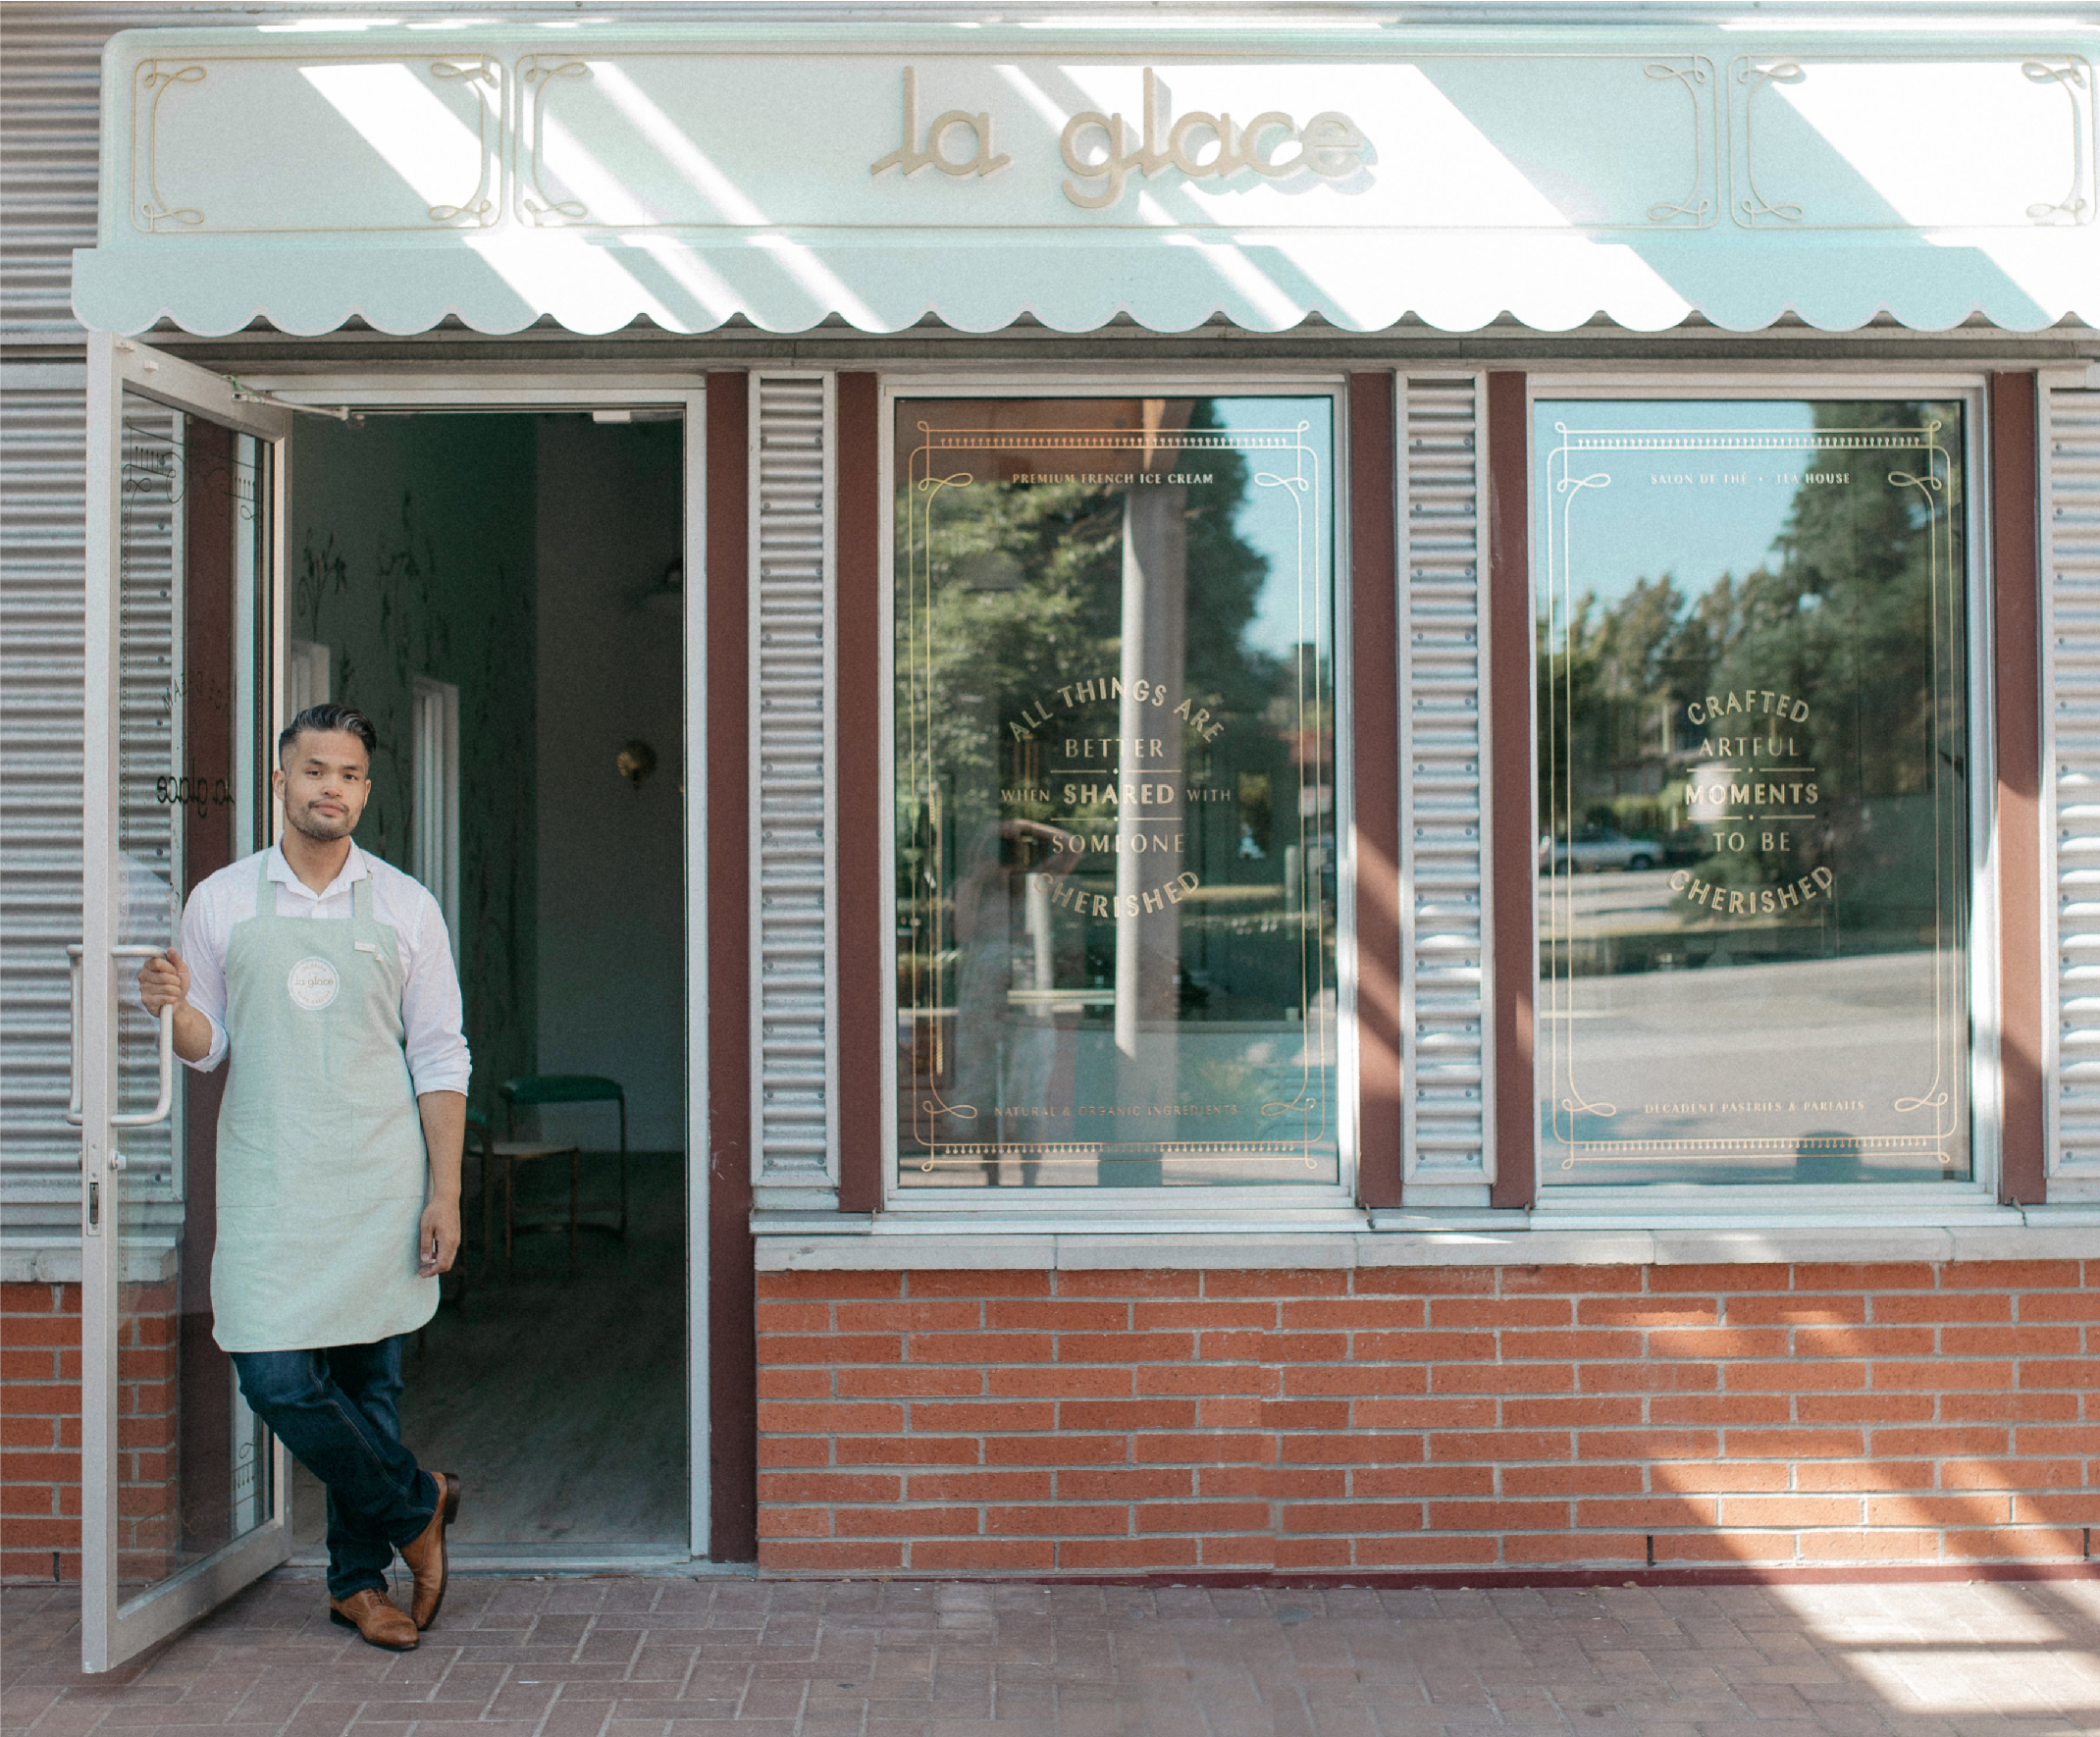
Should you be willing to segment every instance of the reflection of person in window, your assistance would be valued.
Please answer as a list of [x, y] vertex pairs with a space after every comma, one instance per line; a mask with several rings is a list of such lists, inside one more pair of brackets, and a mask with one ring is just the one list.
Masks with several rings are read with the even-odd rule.
[[[961, 956], [957, 974], [956, 1063], [946, 1139], [982, 1147], [984, 1181], [997, 1185], [1000, 1149], [1012, 1131], [1029, 1145], [1056, 1134], [1049, 1119], [1034, 1119], [1011, 1131], [1001, 1122], [1003, 1108], [1047, 1108], [1056, 1038], [1051, 1006], [1045, 1001], [1015, 1008], [1009, 994], [1017, 986], [1044, 990], [1054, 987], [1047, 888], [1078, 863], [1082, 842], [1051, 825], [1024, 819], [990, 821], [978, 833], [968, 868], [952, 886], [954, 937]], [[1035, 1164], [1024, 1162], [1023, 1185], [1033, 1184]]]

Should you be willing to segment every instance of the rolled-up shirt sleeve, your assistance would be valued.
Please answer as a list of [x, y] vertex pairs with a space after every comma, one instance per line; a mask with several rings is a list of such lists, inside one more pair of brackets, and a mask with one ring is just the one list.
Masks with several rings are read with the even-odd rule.
[[467, 1092], [472, 1065], [463, 1030], [463, 1002], [444, 917], [435, 900], [427, 895], [417, 901], [417, 922], [407, 950], [401, 1000], [404, 1050], [414, 1092], [419, 1096], [432, 1091]]
[[211, 1045], [203, 1058], [184, 1064], [201, 1074], [217, 1070], [227, 1055], [225, 954], [230, 930], [225, 913], [218, 908], [215, 886], [208, 882], [196, 889], [185, 905], [181, 925], [181, 955], [190, 974], [188, 1005], [207, 1019], [211, 1033]]

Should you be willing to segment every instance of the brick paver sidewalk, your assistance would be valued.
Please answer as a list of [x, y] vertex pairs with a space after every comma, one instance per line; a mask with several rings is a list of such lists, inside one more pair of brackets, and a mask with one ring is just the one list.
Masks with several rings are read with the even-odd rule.
[[462, 1579], [418, 1652], [388, 1656], [328, 1624], [314, 1581], [279, 1579], [257, 1586], [139, 1666], [99, 1679], [78, 1675], [77, 1600], [61, 1590], [13, 1589], [3, 1594], [5, 1727], [31, 1737], [1426, 1737], [1483, 1729], [1661, 1737], [2100, 1732], [2100, 1582], [1697, 1589], [1368, 1591], [664, 1579]]

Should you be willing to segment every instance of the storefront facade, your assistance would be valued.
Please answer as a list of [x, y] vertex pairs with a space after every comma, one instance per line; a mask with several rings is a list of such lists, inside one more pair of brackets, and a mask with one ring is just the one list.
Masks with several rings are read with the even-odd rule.
[[[1994, 30], [1835, 28], [1806, 13], [1510, 28], [1362, 13], [1173, 19], [1147, 30], [926, 21], [771, 27], [683, 17], [267, 22], [120, 34], [102, 63], [98, 227], [70, 261], [76, 330], [14, 345], [15, 423], [84, 393], [84, 431], [45, 442], [86, 478], [84, 554], [15, 564], [19, 596], [85, 597], [83, 958], [129, 945], [140, 861], [167, 885], [197, 830], [153, 860], [152, 777], [224, 779], [228, 850], [268, 827], [255, 772], [298, 681], [297, 469], [322, 421], [494, 412], [681, 423], [682, 545], [660, 584], [680, 637], [683, 1065], [690, 1521], [680, 1551], [782, 1573], [1410, 1576], [2086, 1573], [2100, 1509], [2100, 1124], [2091, 1105], [2090, 695], [2100, 644], [2100, 282], [2090, 18], [2042, 7]], [[151, 1103], [154, 1071], [113, 989], [74, 1043], [86, 1170], [36, 1095], [67, 1056], [16, 1048], [18, 1125], [7, 1280], [13, 1352], [8, 1573], [84, 1575], [105, 1660], [284, 1555], [288, 1472], [181, 1562], [124, 1566], [148, 1475], [119, 1423], [152, 1283], [180, 1294], [197, 1188], [112, 1120]], [[167, 411], [230, 441], [231, 613], [184, 642], [227, 646], [219, 723], [142, 736], [143, 657], [172, 631], [138, 552], [162, 474], [133, 450]], [[13, 970], [43, 994], [65, 966], [19, 923]], [[544, 706], [570, 628], [542, 604], [534, 655]], [[58, 601], [49, 644], [9, 654], [32, 680], [68, 654]], [[79, 1314], [85, 1398], [63, 1342]]]

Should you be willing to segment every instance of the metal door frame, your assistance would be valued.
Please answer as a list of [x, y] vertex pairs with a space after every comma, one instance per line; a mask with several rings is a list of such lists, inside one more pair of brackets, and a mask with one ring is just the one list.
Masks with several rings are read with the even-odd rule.
[[[273, 448], [270, 637], [257, 688], [274, 729], [284, 705], [284, 592], [294, 411], [343, 407], [484, 412], [638, 407], [675, 409], [684, 420], [685, 748], [688, 767], [706, 767], [706, 399], [700, 372], [529, 385], [530, 375], [428, 374], [412, 383], [381, 371], [232, 380], [122, 336], [91, 332], [88, 356], [86, 656], [83, 835], [86, 957], [110, 946], [113, 851], [117, 840], [117, 635], [122, 395], [127, 388], [267, 441]], [[110, 1180], [114, 999], [96, 1017], [78, 1023], [77, 1050], [83, 1117], [81, 1216], [83, 1256], [82, 1514], [82, 1668], [106, 1671], [198, 1617], [292, 1554], [290, 1457], [275, 1441], [272, 1519], [121, 1608], [117, 1602], [116, 1327], [120, 1280], [109, 1239], [88, 1225], [90, 1186]], [[687, 1349], [691, 1561], [704, 1562], [710, 1549], [708, 1138], [707, 870], [709, 779], [688, 775], [685, 807], [687, 956]], [[676, 1558], [653, 1557], [632, 1566], [660, 1568]]]
[[[82, 1668], [108, 1671], [200, 1615], [286, 1558], [290, 1549], [289, 1457], [281, 1444], [273, 1444], [272, 1514], [262, 1524], [126, 1603], [119, 1578], [119, 1347], [123, 1246], [112, 1227], [121, 1223], [115, 1127], [117, 942], [114, 906], [119, 839], [119, 637], [123, 400], [126, 389], [267, 442], [272, 451], [273, 523], [267, 581], [272, 592], [282, 587], [284, 517], [291, 415], [278, 406], [240, 400], [225, 379], [127, 339], [97, 332], [87, 335], [81, 966], [75, 1026], [76, 1090], [81, 1121], [81, 1419]], [[163, 1022], [163, 1079], [169, 1080], [168, 1025]], [[268, 686], [270, 711], [277, 710], [274, 671]]]
[[684, 694], [684, 907], [686, 925], [686, 1208], [689, 1495], [688, 1556], [611, 1549], [584, 1556], [542, 1556], [528, 1550], [486, 1554], [454, 1545], [452, 1557], [515, 1571], [704, 1572], [711, 1550], [709, 1144], [709, 756], [706, 692], [708, 647], [707, 428], [705, 369], [697, 362], [685, 369], [656, 368], [645, 372], [454, 368], [257, 369], [240, 377], [243, 389], [290, 411], [335, 416], [345, 412], [504, 414], [650, 411], [678, 414], [683, 424]]

